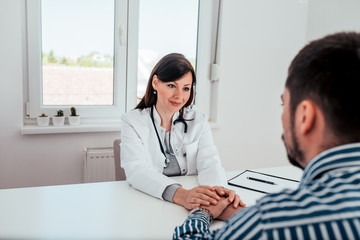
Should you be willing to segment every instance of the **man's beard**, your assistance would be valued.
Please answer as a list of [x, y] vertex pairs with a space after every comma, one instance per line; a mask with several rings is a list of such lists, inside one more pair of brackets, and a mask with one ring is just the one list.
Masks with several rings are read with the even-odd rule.
[[281, 137], [284, 143], [287, 154], [287, 157], [290, 163], [293, 165], [302, 169], [304, 169], [304, 167], [300, 165], [300, 162], [303, 162], [304, 158], [304, 155], [302, 151], [300, 150], [298, 142], [294, 132], [294, 131], [293, 127], [291, 130], [292, 134], [292, 138], [293, 148], [289, 148], [291, 147], [287, 145], [284, 136], [284, 134], [282, 134], [282, 137]]

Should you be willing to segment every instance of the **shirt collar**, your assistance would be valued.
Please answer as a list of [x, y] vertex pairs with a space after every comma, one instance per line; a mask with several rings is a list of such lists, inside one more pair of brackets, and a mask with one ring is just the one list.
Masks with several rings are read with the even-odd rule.
[[349, 167], [360, 166], [360, 142], [356, 143], [347, 144], [335, 147], [322, 152], [310, 161], [305, 168], [303, 176], [300, 185], [301, 186], [308, 183], [324, 174], [324, 173], [334, 169]]

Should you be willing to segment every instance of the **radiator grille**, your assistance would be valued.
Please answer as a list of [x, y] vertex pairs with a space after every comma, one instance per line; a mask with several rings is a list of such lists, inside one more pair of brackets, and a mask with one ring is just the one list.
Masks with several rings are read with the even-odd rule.
[[114, 160], [113, 147], [107, 148], [84, 148], [84, 182], [87, 183], [94, 182], [115, 181], [115, 171]]

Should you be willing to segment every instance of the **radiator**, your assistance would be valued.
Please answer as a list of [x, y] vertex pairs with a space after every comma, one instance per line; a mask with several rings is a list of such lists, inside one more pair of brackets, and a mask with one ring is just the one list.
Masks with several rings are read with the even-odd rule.
[[84, 148], [84, 158], [83, 156], [84, 163], [84, 182], [87, 183], [94, 182], [115, 181], [115, 169], [114, 160], [113, 147], [107, 148]]

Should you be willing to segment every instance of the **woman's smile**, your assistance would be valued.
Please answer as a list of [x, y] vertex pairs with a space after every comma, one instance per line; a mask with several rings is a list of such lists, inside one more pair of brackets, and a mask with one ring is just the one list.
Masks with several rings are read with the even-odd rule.
[[169, 101], [174, 107], [178, 107], [182, 105], [182, 102], [177, 102], [169, 100]]

